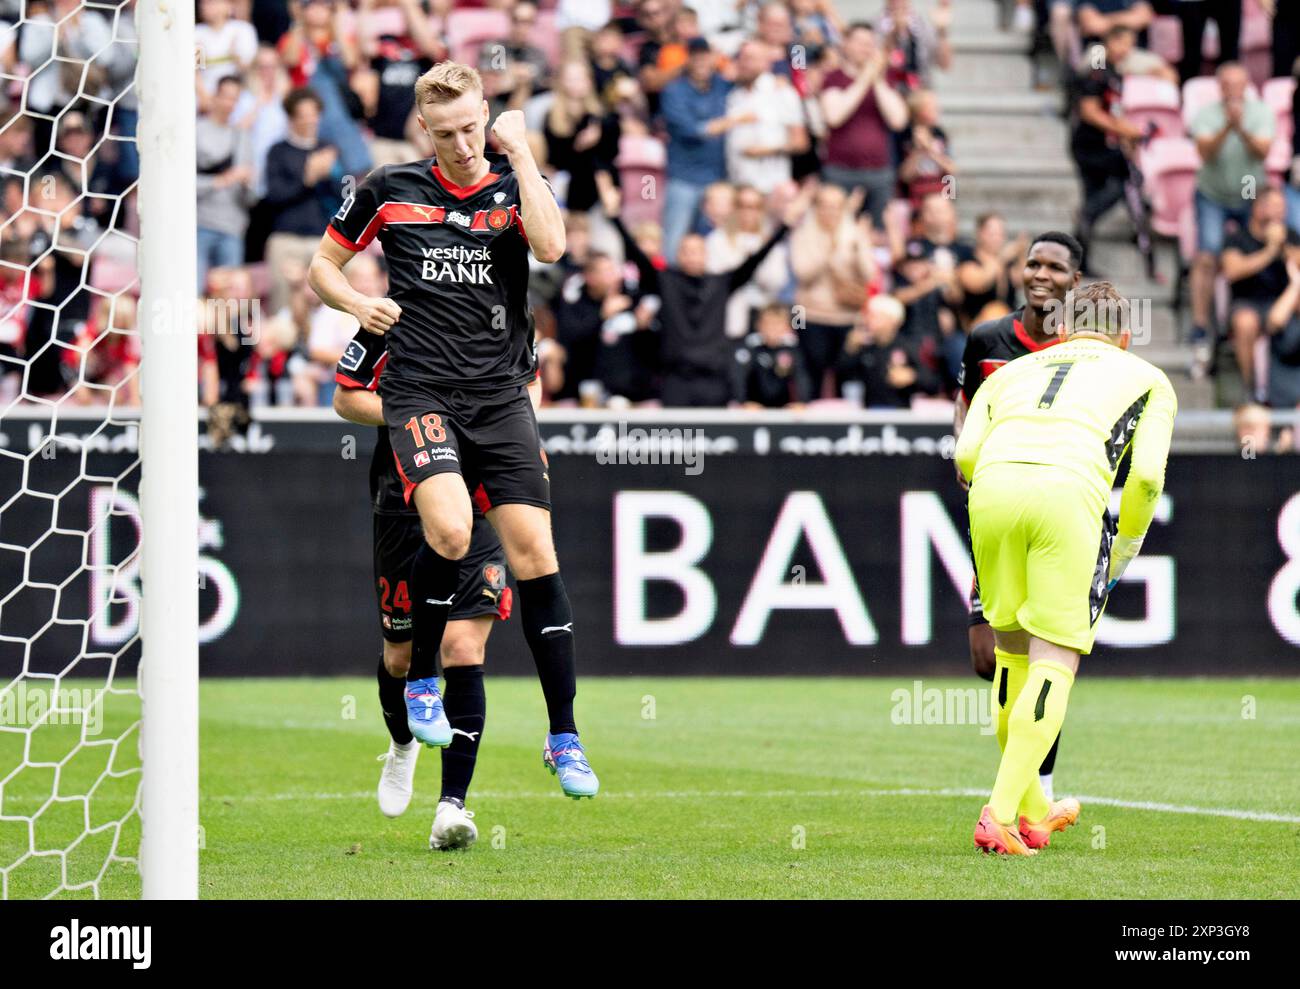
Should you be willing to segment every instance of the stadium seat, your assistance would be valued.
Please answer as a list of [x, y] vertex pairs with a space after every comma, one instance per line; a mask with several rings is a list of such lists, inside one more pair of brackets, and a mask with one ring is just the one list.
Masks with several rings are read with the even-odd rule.
[[509, 34], [510, 24], [509, 16], [505, 11], [496, 9], [456, 9], [449, 14], [446, 21], [446, 38], [452, 59], [473, 65], [477, 64], [479, 48], [486, 42], [505, 38]]
[[1289, 136], [1285, 137], [1279, 134], [1273, 142], [1265, 161], [1265, 168], [1274, 184], [1281, 186], [1285, 180], [1285, 173], [1290, 169], [1293, 158], [1292, 142]]
[[138, 281], [137, 266], [133, 261], [126, 261], [98, 255], [91, 266], [90, 277], [90, 287], [107, 295], [115, 295]]
[[1144, 130], [1151, 123], [1155, 123], [1160, 137], [1184, 137], [1185, 131], [1180, 108], [1180, 94], [1177, 86], [1168, 81], [1149, 76], [1128, 76], [1123, 83], [1122, 104], [1126, 118]]
[[377, 39], [388, 35], [400, 37], [407, 33], [405, 14], [399, 6], [372, 7], [362, 22], [362, 31], [366, 36]]
[[[1188, 130], [1197, 113], [1205, 106], [1220, 101], [1221, 95], [1218, 80], [1213, 76], [1200, 76], [1187, 80], [1183, 85], [1182, 93], [1183, 121]], [[1256, 99], [1261, 98], [1258, 89], [1252, 81], [1247, 90], [1247, 98]]]
[[537, 23], [531, 40], [545, 53], [548, 64], [557, 69], [561, 61], [561, 41], [557, 24], [557, 15], [555, 10], [539, 10]]
[[1194, 199], [1196, 176], [1202, 162], [1194, 144], [1189, 138], [1156, 138], [1149, 144], [1142, 155], [1141, 166], [1151, 207], [1151, 223], [1154, 234], [1178, 241], [1181, 258], [1189, 261], [1195, 251], [1195, 224]]
[[1294, 119], [1292, 110], [1296, 83], [1294, 76], [1270, 79], [1262, 86], [1262, 95], [1264, 100], [1275, 113], [1277, 120], [1277, 136], [1290, 140], [1293, 136]]
[[[663, 142], [650, 135], [624, 134], [620, 140], [617, 162], [623, 194], [623, 220], [629, 226], [647, 220], [660, 221], [666, 185], [667, 150]], [[642, 196], [642, 190], [647, 187], [647, 179], [653, 180], [653, 195]]]
[[1148, 48], [1172, 65], [1177, 66], [1183, 55], [1182, 32], [1181, 21], [1174, 15], [1163, 15], [1155, 18], [1148, 31]]
[[[1268, 81], [1272, 72], [1272, 25], [1269, 17], [1258, 4], [1258, 0], [1245, 0], [1239, 47], [1239, 60], [1245, 67], [1255, 85], [1262, 86]], [[1280, 5], [1279, 16], [1283, 13]]]
[[269, 299], [271, 288], [271, 283], [269, 267], [265, 262], [259, 262], [246, 265], [253, 296], [258, 299]]

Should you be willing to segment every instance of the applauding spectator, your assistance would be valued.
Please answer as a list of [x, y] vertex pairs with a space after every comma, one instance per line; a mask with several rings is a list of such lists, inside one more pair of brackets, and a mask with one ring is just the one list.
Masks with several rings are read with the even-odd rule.
[[731, 128], [726, 137], [728, 176], [732, 182], [751, 186], [765, 195], [792, 178], [792, 157], [808, 149], [809, 141], [798, 93], [788, 81], [770, 71], [770, 49], [760, 41], [744, 42], [736, 56], [734, 85], [727, 98], [726, 108], [729, 119], [750, 121]]
[[1197, 222], [1197, 253], [1192, 266], [1191, 287], [1193, 318], [1192, 339], [1197, 377], [1204, 373], [1211, 359], [1209, 328], [1219, 253], [1223, 250], [1226, 223], [1231, 219], [1240, 229], [1249, 223], [1252, 202], [1258, 190], [1269, 183], [1264, 164], [1275, 130], [1274, 112], [1262, 101], [1248, 98], [1249, 77], [1242, 66], [1230, 62], [1220, 67], [1217, 73], [1222, 98], [1201, 108], [1189, 128], [1203, 163], [1198, 173], [1195, 197]]
[[864, 323], [854, 328], [848, 335], [837, 365], [837, 373], [843, 386], [854, 382], [857, 388], [843, 387], [846, 395], [859, 391], [865, 408], [907, 408], [916, 394], [937, 395], [940, 389], [940, 380], [918, 358], [913, 348], [897, 338], [905, 317], [904, 305], [892, 296], [882, 295], [872, 298], [868, 304]]
[[799, 327], [799, 337], [813, 388], [813, 397], [821, 397], [826, 372], [831, 369], [867, 297], [867, 287], [876, 275], [869, 220], [856, 217], [863, 195], [861, 189], [848, 198], [838, 186], [824, 185], [817, 190], [812, 211], [794, 233], [790, 250], [792, 270], [796, 281], [795, 301], [804, 321]]
[[957, 166], [949, 154], [947, 134], [939, 124], [939, 109], [937, 97], [929, 90], [914, 91], [908, 101], [911, 117], [910, 125], [899, 141], [902, 160], [898, 172], [898, 177], [914, 207], [919, 205], [929, 194], [949, 192], [951, 177], [957, 175]]
[[948, 28], [951, 21], [951, 0], [938, 0], [929, 20], [913, 10], [911, 0], [886, 0], [886, 13], [877, 23], [887, 55], [888, 66], [887, 77], [890, 84], [907, 91], [930, 85], [933, 68], [946, 70], [951, 66], [952, 49], [948, 39]]
[[827, 129], [823, 179], [848, 191], [860, 186], [866, 191], [865, 204], [875, 226], [882, 226], [885, 207], [893, 195], [896, 177], [891, 154], [891, 131], [900, 131], [906, 126], [908, 114], [905, 102], [888, 84], [884, 77], [886, 62], [871, 25], [856, 22], [848, 28], [844, 43], [844, 66], [826, 75], [820, 99]]
[[1300, 235], [1285, 226], [1285, 201], [1280, 191], [1266, 186], [1255, 200], [1248, 225], [1227, 239], [1222, 257], [1223, 273], [1231, 285], [1230, 335], [1247, 396], [1263, 398], [1263, 390], [1257, 381], [1254, 354], [1255, 345], [1263, 330], [1269, 311], [1288, 286], [1286, 262], [1300, 247]]
[[202, 293], [209, 268], [215, 266], [231, 267], [242, 264], [244, 259], [244, 234], [248, 224], [250, 187], [253, 178], [251, 143], [248, 130], [231, 125], [231, 115], [242, 91], [239, 79], [233, 76], [222, 80], [218, 85], [209, 106], [209, 112], [199, 118], [196, 127], [198, 257], [198, 290]]

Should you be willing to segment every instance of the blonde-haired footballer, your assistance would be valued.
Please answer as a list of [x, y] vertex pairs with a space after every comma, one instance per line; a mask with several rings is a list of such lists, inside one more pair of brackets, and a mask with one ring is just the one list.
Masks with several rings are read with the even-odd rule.
[[[996, 635], [996, 668], [992, 690], [998, 716], [997, 736], [1003, 753], [993, 790], [974, 831], [975, 846], [985, 851], [1029, 856], [1048, 844], [1051, 834], [1074, 823], [1081, 809], [1076, 799], [1049, 802], [1038, 783], [1037, 768], [1061, 728], [1080, 655], [1089, 653], [1108, 593], [1140, 548], [1161, 492], [1177, 405], [1174, 390], [1163, 372], [1131, 352], [1127, 302], [1105, 281], [1084, 288], [1067, 299], [1062, 344], [1012, 360], [981, 386], [972, 403], [955, 453], [960, 471], [970, 481], [969, 510], [974, 559], [986, 616]], [[1130, 448], [1131, 460], [1116, 527], [1107, 506], [1118, 466]]]

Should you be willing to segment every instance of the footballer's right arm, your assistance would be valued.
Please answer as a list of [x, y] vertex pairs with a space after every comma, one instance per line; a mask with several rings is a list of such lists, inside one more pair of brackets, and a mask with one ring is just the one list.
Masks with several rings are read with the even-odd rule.
[[342, 245], [327, 231], [311, 261], [308, 271], [308, 280], [311, 287], [327, 306], [353, 316], [367, 332], [381, 335], [393, 326], [401, 316], [401, 310], [397, 303], [387, 297], [368, 297], [353, 289], [342, 270], [357, 252]]

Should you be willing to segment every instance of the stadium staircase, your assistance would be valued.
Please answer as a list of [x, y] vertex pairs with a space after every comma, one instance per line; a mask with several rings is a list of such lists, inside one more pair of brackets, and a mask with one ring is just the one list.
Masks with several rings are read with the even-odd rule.
[[[963, 231], [972, 235], [976, 216], [995, 209], [1005, 217], [1010, 231], [1073, 230], [1080, 197], [1079, 185], [1069, 150], [1069, 130], [1061, 112], [1063, 101], [1059, 89], [1035, 90], [1029, 38], [1002, 27], [1002, 3], [997, 0], [955, 0], [951, 35], [954, 49], [952, 69], [935, 74], [934, 87], [940, 100], [942, 120], [960, 170], [955, 187]], [[1131, 225], [1122, 207], [1117, 207], [1097, 227], [1094, 264], [1131, 300], [1151, 300], [1151, 340], [1138, 352], [1168, 372], [1184, 409], [1213, 407], [1213, 382], [1189, 380], [1190, 348], [1179, 340], [1178, 319], [1172, 305], [1176, 275], [1176, 247], [1166, 243], [1158, 247], [1159, 270], [1166, 280], [1163, 284], [1146, 279], [1141, 256], [1132, 242]], [[845, 0], [841, 9], [849, 20], [878, 16], [881, 0]], [[918, 9], [927, 10], [934, 0], [914, 0]], [[1220, 368], [1233, 363], [1220, 357]]]

